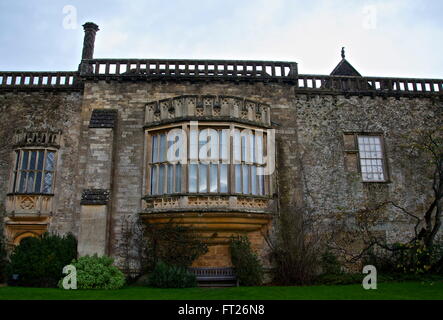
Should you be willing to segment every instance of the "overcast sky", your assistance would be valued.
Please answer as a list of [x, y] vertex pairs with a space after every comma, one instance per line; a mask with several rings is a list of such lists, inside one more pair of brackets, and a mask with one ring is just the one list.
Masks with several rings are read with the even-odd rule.
[[298, 63], [299, 73], [312, 74], [329, 74], [340, 60], [340, 51], [342, 46], [346, 47], [346, 58], [362, 75], [375, 76], [443, 78], [443, 0], [389, 0], [379, 1], [321, 0], [317, 1], [273, 0], [110, 0], [103, 1], [77, 0], [68, 1], [59, 0], [0, 0], [0, 71], [63, 71], [76, 70], [80, 61], [83, 37], [82, 23], [92, 21], [98, 24], [101, 30], [97, 33], [94, 58], [159, 58], [260, 60], [293, 61]]

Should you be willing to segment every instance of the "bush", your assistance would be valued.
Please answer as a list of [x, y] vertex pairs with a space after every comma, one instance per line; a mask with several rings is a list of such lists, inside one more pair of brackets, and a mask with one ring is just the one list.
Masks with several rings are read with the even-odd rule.
[[[64, 266], [69, 264], [77, 255], [77, 243], [75, 237], [71, 234], [62, 237], [54, 234], [46, 233], [38, 238], [31, 237], [23, 239], [20, 244], [16, 247], [11, 255], [8, 267], [8, 272], [9, 284], [21, 286], [42, 287], [56, 287], [58, 282], [63, 276], [62, 271]], [[18, 279], [12, 279], [12, 275], [18, 275]]]
[[231, 238], [230, 245], [231, 257], [235, 270], [240, 285], [249, 286], [261, 285], [263, 280], [263, 269], [260, 261], [258, 257], [251, 248], [249, 240], [245, 235], [244, 237]]
[[340, 274], [323, 274], [316, 277], [315, 282], [316, 285], [340, 285], [357, 284], [361, 284], [365, 275], [364, 274], [354, 273], [342, 273]]
[[207, 245], [201, 240], [199, 236], [192, 228], [174, 224], [170, 222], [160, 227], [147, 224], [145, 232], [148, 239], [147, 254], [148, 259], [146, 268], [148, 272], [152, 271], [156, 266], [158, 261], [161, 261], [168, 265], [180, 266], [186, 268], [190, 266], [194, 260], [208, 251]]
[[283, 209], [277, 219], [275, 231], [273, 237], [267, 236], [266, 239], [271, 250], [270, 257], [274, 267], [273, 272], [274, 281], [278, 284], [283, 285], [308, 285], [312, 284], [319, 272], [321, 260], [322, 239], [315, 229], [314, 221], [306, 218], [304, 210], [293, 207], [289, 207]]
[[340, 262], [337, 258], [331, 251], [327, 250], [328, 251], [325, 251], [321, 257], [321, 262], [322, 272], [323, 274], [336, 275], [341, 274], [343, 273]]
[[393, 245], [390, 251], [384, 250], [380, 250], [376, 252], [372, 249], [367, 251], [363, 261], [364, 264], [371, 264], [375, 266], [379, 272], [382, 272], [386, 274], [420, 274], [441, 273], [442, 270], [439, 267], [439, 261], [442, 261], [443, 255], [443, 246], [439, 243], [434, 244], [432, 247], [428, 248], [420, 241], [415, 241], [407, 244], [397, 243]]
[[160, 288], [183, 288], [194, 287], [197, 285], [196, 276], [188, 271], [185, 267], [172, 265], [169, 265], [163, 262], [159, 261], [153, 271], [149, 276], [148, 283], [149, 286]]
[[[0, 233], [0, 283], [2, 283], [6, 282], [6, 268], [7, 264], [6, 255], [6, 245], [4, 239]], [[1, 233], [1, 229], [0, 231]]]
[[[125, 276], [117, 267], [113, 266], [114, 259], [106, 256], [99, 257], [96, 255], [92, 256], [84, 256], [71, 262], [76, 267], [77, 275], [77, 289], [118, 289], [124, 286], [125, 282]], [[59, 282], [59, 287], [62, 287], [62, 281]]]

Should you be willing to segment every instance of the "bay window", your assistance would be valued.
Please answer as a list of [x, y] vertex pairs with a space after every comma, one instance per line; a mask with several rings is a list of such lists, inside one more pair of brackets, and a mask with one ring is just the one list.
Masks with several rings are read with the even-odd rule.
[[230, 124], [215, 124], [207, 125], [199, 123], [198, 128], [191, 123], [166, 129], [148, 131], [149, 152], [148, 157], [148, 186], [150, 195], [156, 195], [180, 193], [204, 193], [266, 195], [268, 191], [268, 177], [264, 175], [266, 143], [266, 132], [260, 129], [237, 126]]

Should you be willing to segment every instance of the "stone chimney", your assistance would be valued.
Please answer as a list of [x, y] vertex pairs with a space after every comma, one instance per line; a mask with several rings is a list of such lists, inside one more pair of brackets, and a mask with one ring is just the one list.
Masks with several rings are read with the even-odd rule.
[[85, 59], [91, 59], [93, 58], [94, 46], [96, 32], [100, 30], [96, 24], [91, 22], [86, 22], [83, 26], [85, 34], [84, 38], [82, 56], [82, 60]]
[[[86, 22], [83, 26], [85, 34], [84, 37], [82, 56], [82, 61], [86, 59], [93, 59], [94, 47], [96, 32], [99, 31], [98, 25], [92, 22]], [[80, 71], [87, 72], [88, 70], [87, 65], [81, 63], [79, 67]]]

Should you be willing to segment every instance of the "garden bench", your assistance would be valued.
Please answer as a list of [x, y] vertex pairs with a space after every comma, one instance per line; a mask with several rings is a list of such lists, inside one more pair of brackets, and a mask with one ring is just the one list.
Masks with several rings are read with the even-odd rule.
[[238, 280], [233, 268], [227, 267], [200, 267], [198, 268], [189, 268], [190, 272], [196, 275], [197, 281], [199, 286], [239, 286]]

